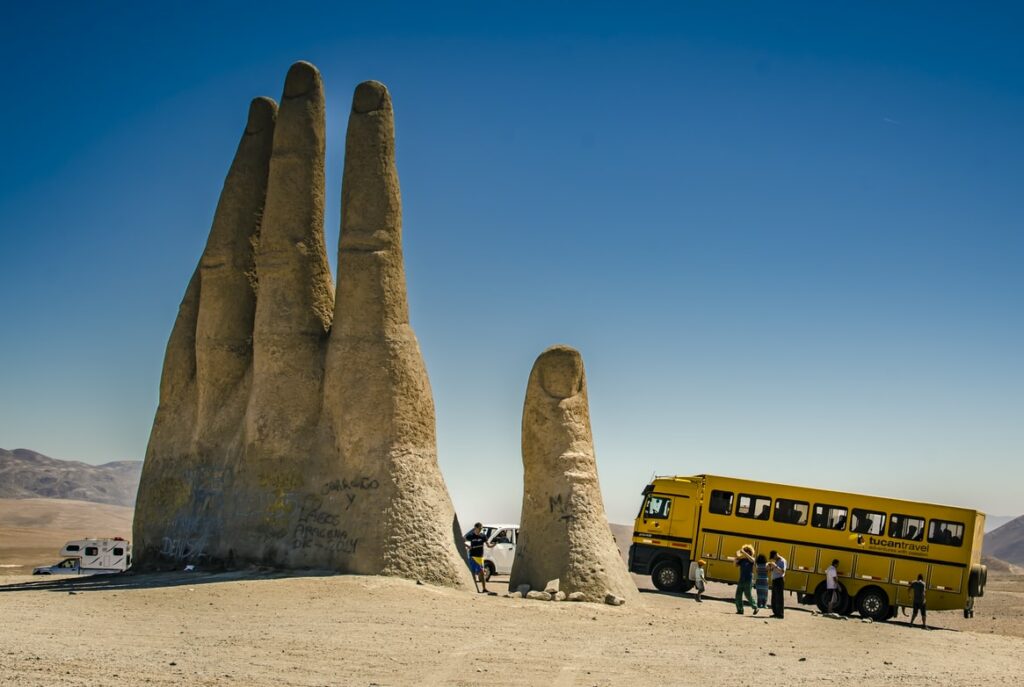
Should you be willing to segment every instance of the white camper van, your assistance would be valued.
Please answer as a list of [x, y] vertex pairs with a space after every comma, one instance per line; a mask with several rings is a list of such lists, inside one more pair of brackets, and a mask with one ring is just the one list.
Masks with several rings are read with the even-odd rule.
[[69, 541], [62, 547], [60, 554], [65, 559], [55, 565], [38, 567], [33, 570], [33, 574], [39, 575], [60, 574], [69, 574], [80, 575], [124, 572], [131, 566], [131, 543], [121, 537], [115, 537], [107, 539], [85, 539]]

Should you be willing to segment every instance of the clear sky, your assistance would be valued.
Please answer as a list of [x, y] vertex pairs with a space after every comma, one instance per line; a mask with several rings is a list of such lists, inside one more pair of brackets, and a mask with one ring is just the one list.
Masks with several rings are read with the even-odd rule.
[[441, 466], [463, 521], [516, 519], [521, 499], [520, 419], [527, 377], [536, 355], [553, 342], [577, 346], [585, 359], [600, 476], [611, 520], [629, 522], [650, 475], [708, 472], [959, 504], [1002, 515], [1023, 513], [1024, 452], [1024, 17], [1017, 3], [666, 3], [314, 3], [87, 3], [7, 7], [0, 33], [8, 96], [0, 115], [0, 326], [0, 444], [93, 463], [143, 457], [153, 416], [164, 347], [185, 287], [205, 242], [219, 191], [254, 95], [278, 97], [290, 62], [306, 58], [321, 68], [328, 93], [328, 253], [336, 253], [344, 128], [354, 84], [372, 77], [388, 84], [395, 102], [411, 313], [436, 395]]

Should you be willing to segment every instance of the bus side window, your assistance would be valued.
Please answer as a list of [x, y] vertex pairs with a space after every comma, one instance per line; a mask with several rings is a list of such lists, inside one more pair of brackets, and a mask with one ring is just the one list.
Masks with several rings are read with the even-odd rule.
[[650, 496], [646, 504], [643, 515], [644, 518], [659, 519], [667, 519], [669, 515], [671, 503], [671, 499], [657, 496]]
[[847, 517], [847, 509], [843, 507], [824, 504], [815, 504], [814, 507], [811, 521], [812, 527], [840, 530], [845, 529]]
[[929, 522], [928, 537], [928, 542], [933, 543], [951, 546], [961, 546], [963, 541], [964, 524], [950, 521], [945, 521], [933, 519]]
[[884, 513], [855, 508], [852, 512], [851, 531], [860, 534], [880, 535], [884, 532], [884, 528], [886, 517]]
[[808, 502], [797, 501], [780, 498], [776, 500], [774, 516], [774, 521], [789, 524], [805, 525], [807, 521], [809, 506]]
[[920, 541], [923, 536], [924, 527], [925, 523], [924, 519], [915, 516], [899, 514], [892, 514], [890, 520], [890, 524], [888, 532], [888, 536], [895, 538], [899, 538], [914, 541]]
[[727, 515], [731, 515], [734, 496], [732, 492], [717, 490], [712, 490], [709, 503], [709, 512], [717, 514]]
[[737, 517], [752, 518], [768, 521], [771, 509], [771, 498], [764, 496], [760, 496], [744, 494], [740, 494], [738, 498], [738, 505], [736, 513]]

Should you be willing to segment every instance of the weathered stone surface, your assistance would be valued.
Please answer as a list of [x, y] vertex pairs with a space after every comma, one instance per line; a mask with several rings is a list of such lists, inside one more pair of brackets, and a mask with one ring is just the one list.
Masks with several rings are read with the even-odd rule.
[[560, 580], [555, 579], [547, 582], [544, 588], [544, 591], [553, 594], [559, 591], [560, 585]]
[[530, 591], [526, 596], [530, 599], [545, 601], [549, 601], [552, 599], [552, 595], [546, 592], [536, 591]]
[[576, 350], [566, 346], [553, 346], [540, 355], [535, 362], [528, 383], [522, 421], [522, 451], [524, 471], [524, 492], [519, 539], [510, 578], [511, 588], [524, 583], [540, 589], [548, 580], [559, 579], [559, 590], [569, 594], [582, 593], [588, 601], [601, 602], [609, 592], [639, 604], [639, 594], [626, 569], [608, 526], [599, 484], [591, 431], [585, 374], [582, 358]]
[[207, 245], [187, 290], [168, 343], [157, 412], [143, 470], [134, 525], [136, 564], [142, 568], [181, 563], [230, 564], [258, 563], [287, 568], [320, 568], [352, 573], [393, 575], [443, 585], [468, 588], [472, 584], [457, 539], [454, 511], [437, 464], [433, 398], [418, 344], [409, 322], [401, 239], [401, 203], [395, 162], [393, 112], [387, 88], [376, 82], [361, 83], [355, 90], [346, 141], [337, 288], [332, 283], [323, 234], [325, 129], [324, 96], [320, 74], [311, 64], [299, 62], [288, 73], [280, 108], [265, 97], [255, 100], [218, 205]]
[[566, 593], [561, 591], [556, 591], [553, 596], [553, 600], [558, 601], [563, 601], [567, 599]]
[[618, 606], [622, 605], [626, 602], [624, 599], [616, 595], [609, 592], [605, 595], [604, 602], [609, 605]]
[[586, 595], [582, 592], [571, 592], [567, 597], [567, 601], [577, 602], [586, 601]]

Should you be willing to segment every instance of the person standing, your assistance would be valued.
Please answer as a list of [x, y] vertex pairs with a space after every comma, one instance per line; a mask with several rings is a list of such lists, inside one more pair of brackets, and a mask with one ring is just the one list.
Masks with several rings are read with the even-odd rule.
[[755, 616], [758, 612], [758, 608], [752, 596], [751, 589], [755, 559], [753, 547], [749, 544], [744, 546], [736, 553], [736, 564], [739, 568], [739, 578], [735, 595], [736, 613], [743, 615], [743, 602], [744, 596], [752, 607]]
[[776, 551], [772, 550], [769, 555], [770, 562], [769, 567], [771, 579], [771, 599], [772, 613], [773, 617], [781, 619], [784, 617], [784, 580], [787, 568], [787, 560]]
[[469, 545], [469, 563], [472, 574], [476, 575], [481, 585], [481, 593], [486, 593], [486, 574], [484, 566], [484, 545], [492, 549], [496, 544], [487, 541], [487, 537], [482, 533], [482, 523], [477, 522], [471, 531], [467, 532], [464, 538]]
[[922, 625], [923, 629], [928, 629], [926, 623], [926, 587], [922, 574], [918, 574], [917, 579], [909, 584], [913, 593], [913, 609], [910, 624], [913, 625], [919, 611], [922, 619]]
[[698, 602], [702, 602], [702, 595], [705, 590], [705, 584], [706, 578], [705, 571], [706, 561], [700, 558], [697, 562], [697, 567], [695, 570], [695, 581], [694, 579], [696, 594], [695, 600]]
[[757, 608], [766, 608], [768, 599], [769, 581], [769, 576], [767, 564], [767, 560], [764, 554], [758, 554], [755, 564], [755, 588], [757, 600]]
[[833, 559], [830, 566], [826, 570], [826, 595], [825, 597], [827, 613], [834, 613], [839, 603], [839, 588], [837, 567], [839, 563], [838, 559]]

